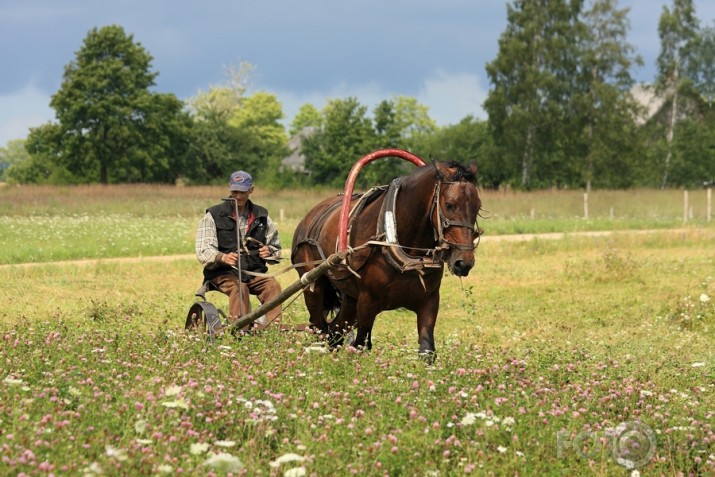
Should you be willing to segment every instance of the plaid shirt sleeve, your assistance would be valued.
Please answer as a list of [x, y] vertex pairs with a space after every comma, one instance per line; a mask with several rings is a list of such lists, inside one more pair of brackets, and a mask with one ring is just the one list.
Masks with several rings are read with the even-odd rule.
[[279, 235], [277, 228], [269, 216], [267, 218], [266, 243], [269, 247], [274, 258], [280, 258], [281, 254], [282, 248]]
[[205, 267], [217, 264], [220, 253], [218, 249], [218, 241], [215, 223], [212, 215], [207, 212], [200, 222], [197, 230], [195, 242], [195, 249], [196, 255], [200, 263]]

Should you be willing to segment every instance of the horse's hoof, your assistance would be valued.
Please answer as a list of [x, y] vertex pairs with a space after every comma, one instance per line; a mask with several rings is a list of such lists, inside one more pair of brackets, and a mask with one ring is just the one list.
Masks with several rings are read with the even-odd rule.
[[436, 360], [437, 355], [435, 351], [420, 351], [418, 354], [419, 359], [428, 365], [433, 365]]

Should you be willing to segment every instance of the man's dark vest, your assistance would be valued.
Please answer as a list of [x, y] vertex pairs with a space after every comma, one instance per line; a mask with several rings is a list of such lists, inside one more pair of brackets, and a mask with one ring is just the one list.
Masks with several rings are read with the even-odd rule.
[[[268, 270], [265, 260], [259, 257], [259, 248], [266, 243], [267, 222], [268, 214], [266, 209], [253, 203], [249, 200], [246, 205], [253, 218], [250, 224], [246, 235], [241, 234], [245, 246], [241, 251], [241, 270], [264, 273]], [[231, 217], [234, 210], [233, 201], [225, 201], [206, 210], [212, 215], [215, 223], [218, 241], [218, 248], [220, 252], [225, 253], [237, 252], [237, 240], [236, 221]], [[224, 264], [212, 269], [204, 268], [204, 280], [210, 280], [221, 275], [229, 274], [238, 275], [238, 270]], [[253, 277], [245, 273], [241, 278], [245, 283]], [[255, 240], [246, 240], [246, 236]]]

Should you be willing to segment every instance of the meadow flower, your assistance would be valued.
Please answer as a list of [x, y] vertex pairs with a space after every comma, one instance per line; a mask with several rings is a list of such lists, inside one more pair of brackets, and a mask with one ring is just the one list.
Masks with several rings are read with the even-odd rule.
[[195, 455], [199, 455], [204, 453], [208, 451], [209, 447], [209, 444], [205, 443], [195, 443], [190, 445], [190, 454]]
[[235, 441], [225, 440], [219, 440], [221, 441], [217, 441], [214, 443], [216, 446], [223, 447], [232, 447], [236, 445], [236, 443]]
[[241, 460], [237, 457], [227, 453], [220, 453], [218, 454], [213, 454], [201, 465], [216, 469], [217, 471], [226, 473], [231, 472], [237, 472], [243, 469], [244, 465]]
[[288, 453], [279, 457], [275, 460], [270, 462], [270, 466], [274, 468], [278, 468], [283, 464], [291, 462], [302, 462], [305, 460], [304, 457], [294, 453]]
[[104, 475], [104, 472], [100, 465], [96, 462], [93, 463], [86, 467], [81, 470], [83, 477], [93, 477], [101, 475]]
[[497, 449], [498, 452], [501, 453], [506, 453], [507, 449], [506, 447], [502, 446], [498, 446]]
[[105, 448], [105, 453], [108, 457], [116, 459], [120, 461], [124, 461], [128, 459], [126, 451], [127, 450], [116, 448], [108, 444]]
[[135, 431], [137, 434], [141, 434], [145, 432], [147, 426], [147, 422], [142, 419], [138, 419], [140, 420], [137, 420], [134, 426]]
[[188, 403], [183, 399], [176, 399], [178, 400], [170, 401], [166, 401], [162, 403], [163, 406], [169, 408], [174, 408], [189, 409]]
[[462, 418], [461, 423], [463, 425], [471, 425], [475, 423], [476, 421], [476, 414], [472, 413], [468, 413]]
[[168, 397], [170, 396], [174, 396], [178, 395], [181, 391], [182, 390], [181, 386], [173, 385], [168, 387], [165, 391], [164, 395]]
[[699, 299], [701, 303], [706, 303], [710, 301], [710, 297], [706, 294], [704, 293], [700, 295]]
[[319, 344], [313, 344], [309, 346], [304, 348], [304, 351], [307, 353], [313, 352], [322, 353], [327, 353], [327, 348]]
[[158, 469], [159, 473], [164, 474], [171, 474], [175, 471], [174, 470], [172, 466], [167, 464], [163, 464], [158, 466]]
[[14, 378], [8, 375], [3, 381], [5, 384], [12, 385], [19, 385], [23, 383], [24, 382], [20, 379]]
[[692, 367], [701, 367], [705, 366], [706, 363], [704, 362], [696, 362], [691, 364]]

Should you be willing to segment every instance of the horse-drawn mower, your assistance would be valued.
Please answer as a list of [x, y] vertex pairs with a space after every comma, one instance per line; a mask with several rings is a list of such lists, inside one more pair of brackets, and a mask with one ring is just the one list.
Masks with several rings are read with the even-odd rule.
[[[310, 326], [318, 332], [332, 337], [331, 343], [340, 344], [347, 330], [356, 331], [352, 346], [371, 348], [371, 331], [376, 315], [384, 310], [405, 308], [416, 313], [418, 320], [419, 352], [431, 362], [435, 352], [433, 332], [439, 307], [439, 291], [445, 265], [456, 276], [466, 276], [474, 265], [474, 253], [481, 231], [475, 224], [482, 204], [476, 186], [476, 165], [466, 166], [456, 162], [433, 162], [430, 167], [418, 156], [400, 149], [382, 149], [366, 155], [351, 167], [342, 195], [321, 201], [299, 223], [293, 235], [291, 261], [300, 278], [282, 291], [280, 295], [256, 308], [232, 323], [228, 323], [224, 314], [205, 298], [205, 290], [200, 289], [186, 319], [186, 328], [203, 330], [212, 340], [217, 333], [242, 329], [302, 290], [310, 316]], [[376, 187], [363, 194], [353, 194], [355, 182], [362, 166], [382, 157], [398, 157], [419, 166], [409, 175], [394, 179], [389, 186]]]

